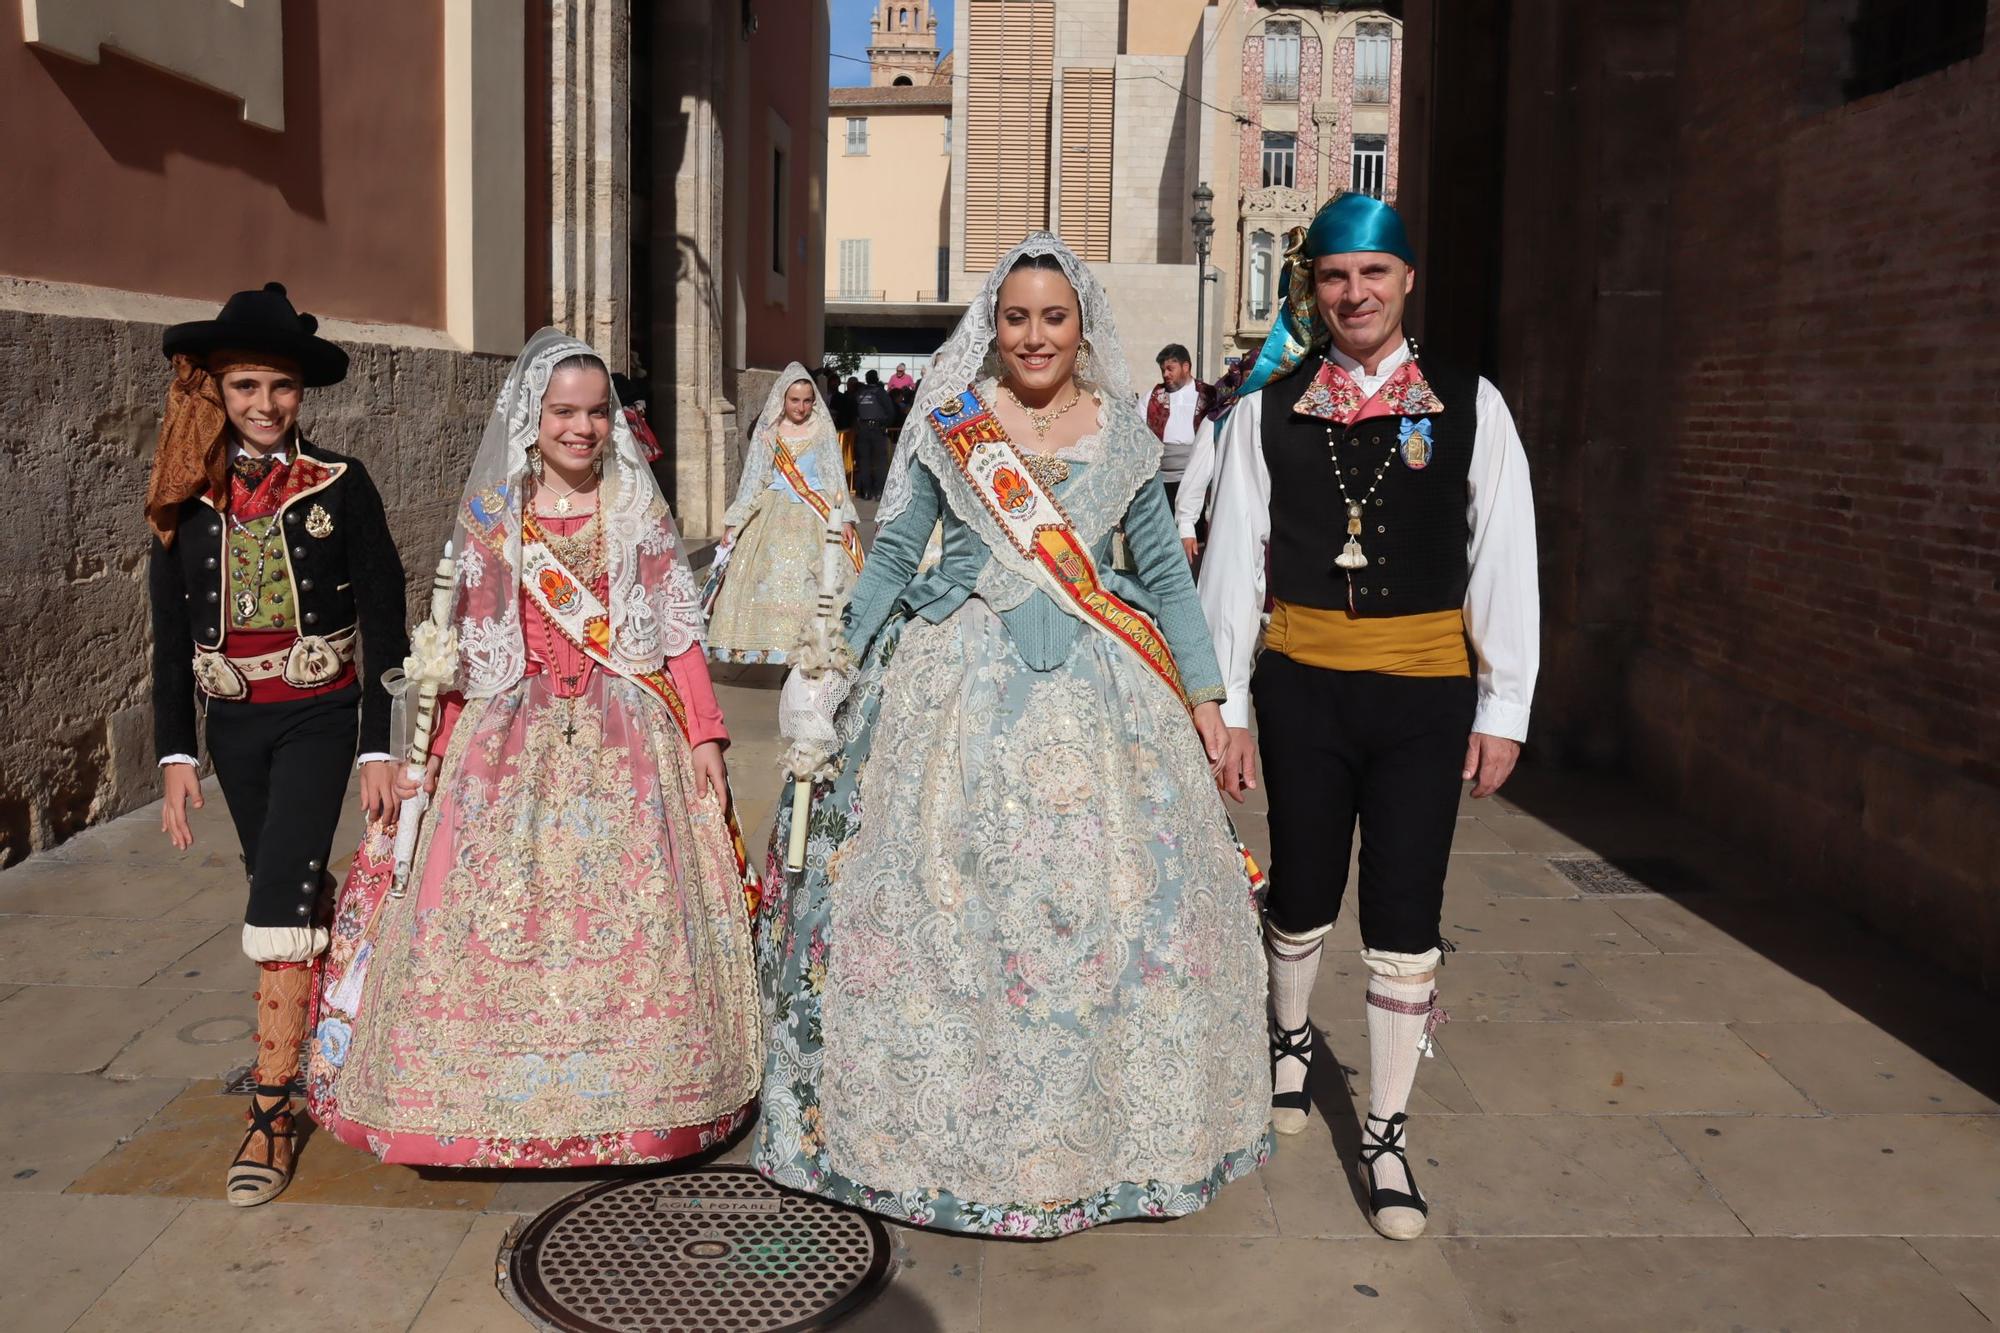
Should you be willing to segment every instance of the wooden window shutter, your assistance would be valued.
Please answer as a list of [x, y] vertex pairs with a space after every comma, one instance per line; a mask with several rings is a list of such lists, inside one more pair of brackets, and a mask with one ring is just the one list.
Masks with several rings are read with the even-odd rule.
[[964, 187], [965, 267], [974, 273], [988, 270], [1027, 233], [1048, 227], [1051, 112], [1054, 79], [1055, 11], [1053, 0], [968, 0], [963, 53], [967, 86]]
[[1115, 81], [1112, 69], [1068, 68], [1063, 72], [1059, 227], [1066, 241], [1085, 262], [1109, 262], [1111, 255], [1112, 177]]

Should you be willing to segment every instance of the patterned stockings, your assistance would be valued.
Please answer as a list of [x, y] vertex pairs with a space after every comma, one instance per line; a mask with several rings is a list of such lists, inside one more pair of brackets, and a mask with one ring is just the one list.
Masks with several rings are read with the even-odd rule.
[[255, 1077], [258, 1084], [265, 1087], [287, 1087], [298, 1074], [300, 1051], [308, 1025], [312, 978], [311, 964], [295, 962], [262, 962], [261, 988], [256, 992], [257, 1018]]
[[1309, 1102], [1303, 1094], [1309, 1066], [1312, 1038], [1308, 1017], [1309, 998], [1318, 972], [1324, 939], [1330, 925], [1299, 934], [1286, 933], [1265, 919], [1265, 948], [1268, 971], [1273, 1057], [1273, 1126], [1281, 1133], [1298, 1133], [1305, 1124]]

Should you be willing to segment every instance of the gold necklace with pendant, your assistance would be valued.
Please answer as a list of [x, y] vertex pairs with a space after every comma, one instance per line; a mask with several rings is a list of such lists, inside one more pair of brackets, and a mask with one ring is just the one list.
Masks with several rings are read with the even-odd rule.
[[253, 533], [234, 513], [226, 515], [232, 524], [243, 537], [257, 545], [257, 564], [248, 588], [239, 589], [233, 599], [237, 625], [248, 625], [255, 617], [260, 609], [267, 561], [271, 553], [269, 538], [277, 533], [278, 515], [274, 514], [269, 517], [267, 526], [261, 536]]
[[1048, 411], [1038, 411], [1027, 406], [1010, 387], [1003, 383], [1001, 387], [1015, 406], [1025, 413], [1038, 440], [1044, 439], [1057, 422], [1080, 402], [1080, 389], [1072, 381], [1072, 391], [1070, 397], [1061, 407]]
[[[556, 515], [560, 517], [566, 517], [570, 515], [573, 507], [571, 501], [580, 493], [572, 488], [557, 496], [553, 506]], [[542, 485], [552, 488], [556, 483], [545, 477], [541, 480]]]

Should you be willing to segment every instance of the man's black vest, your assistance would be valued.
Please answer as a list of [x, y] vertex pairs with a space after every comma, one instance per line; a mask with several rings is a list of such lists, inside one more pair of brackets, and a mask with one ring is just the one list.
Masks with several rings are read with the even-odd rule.
[[1361, 616], [1397, 616], [1459, 609], [1463, 605], [1469, 573], [1468, 479], [1476, 427], [1477, 377], [1422, 360], [1420, 369], [1445, 410], [1412, 420], [1429, 420], [1433, 434], [1428, 465], [1418, 470], [1406, 465], [1397, 446], [1404, 416], [1367, 417], [1348, 427], [1292, 411], [1320, 369], [1323, 358], [1317, 354], [1263, 389], [1262, 446], [1271, 480], [1269, 580], [1272, 596], [1294, 605], [1344, 611], [1350, 606], [1348, 573], [1334, 564], [1347, 539], [1347, 515], [1339, 483], [1356, 502], [1368, 493], [1384, 458], [1393, 458], [1366, 506], [1359, 539], [1369, 565], [1353, 572], [1353, 609]]

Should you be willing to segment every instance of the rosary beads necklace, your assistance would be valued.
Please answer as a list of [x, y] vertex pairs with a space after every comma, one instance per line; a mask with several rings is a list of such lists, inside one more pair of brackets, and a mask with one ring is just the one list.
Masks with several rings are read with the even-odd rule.
[[1369, 563], [1359, 541], [1365, 507], [1374, 496], [1395, 458], [1397, 448], [1394, 444], [1376, 470], [1368, 491], [1357, 501], [1349, 496], [1341, 471], [1338, 450], [1339, 439], [1333, 424], [1329, 422], [1326, 427], [1329, 456], [1333, 463], [1337, 485], [1346, 509], [1348, 538], [1335, 563], [1337, 567], [1350, 571], [1366, 568]]
[[[1369, 562], [1360, 543], [1366, 506], [1376, 493], [1398, 456], [1401, 442], [1392, 440], [1387, 454], [1376, 469], [1367, 493], [1358, 502], [1348, 495], [1338, 453], [1339, 439], [1333, 421], [1326, 422], [1328, 450], [1347, 517], [1347, 539], [1335, 562], [1335, 566], [1346, 572], [1350, 616], [1357, 614], [1353, 584], [1354, 571], [1368, 567]], [[1408, 365], [1416, 362], [1418, 349], [1415, 339], [1407, 339]]]
[[1353, 572], [1368, 567], [1369, 562], [1360, 543], [1365, 507], [1374, 496], [1396, 457], [1397, 445], [1392, 442], [1389, 451], [1377, 468], [1368, 491], [1358, 501], [1349, 496], [1342, 473], [1338, 451], [1339, 439], [1332, 422], [1326, 424], [1329, 457], [1333, 463], [1337, 486], [1344, 504], [1347, 518], [1347, 539], [1341, 553], [1336, 557], [1335, 565], [1347, 573], [1350, 616], [1356, 613], [1353, 584]]
[[[1346, 509], [1348, 539], [1334, 564], [1349, 573], [1350, 611], [1353, 605], [1352, 572], [1367, 567], [1369, 562], [1363, 551], [1359, 539], [1363, 529], [1362, 521], [1366, 505], [1373, 497], [1397, 456], [1400, 444], [1392, 441], [1388, 454], [1377, 468], [1368, 491], [1358, 503], [1348, 495], [1340, 465], [1337, 436], [1334, 423], [1329, 421], [1326, 425], [1329, 456], [1333, 463], [1336, 482]], [[1415, 363], [1418, 349], [1415, 339], [1406, 339], [1409, 365]]]

